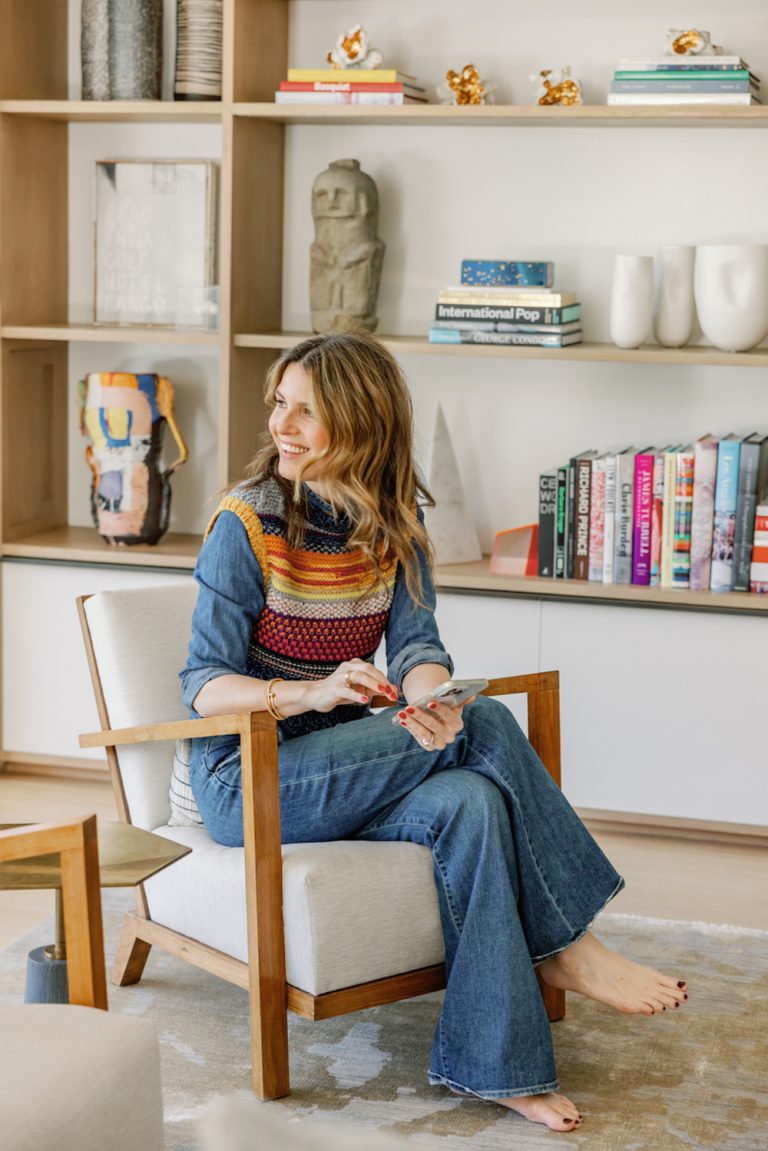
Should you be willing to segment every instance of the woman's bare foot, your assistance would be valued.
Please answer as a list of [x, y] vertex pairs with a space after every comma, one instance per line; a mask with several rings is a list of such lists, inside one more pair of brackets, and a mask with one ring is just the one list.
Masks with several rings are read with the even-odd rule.
[[553, 1092], [543, 1094], [494, 1100], [499, 1104], [518, 1113], [530, 1121], [544, 1125], [553, 1130], [563, 1132], [572, 1131], [581, 1126], [582, 1118], [574, 1104], [563, 1095]]
[[[573, 1103], [561, 1094], [553, 1092], [541, 1094], [503, 1099], [488, 1099], [483, 1101], [498, 1104], [516, 1112], [533, 1122], [539, 1123], [557, 1131], [570, 1131], [580, 1126], [583, 1118]], [[453, 1094], [458, 1095], [464, 1098], [469, 1097], [465, 1093], [451, 1090]]]
[[627, 1013], [638, 1013], [650, 1015], [670, 1009], [677, 1009], [688, 997], [686, 983], [664, 975], [655, 969], [634, 963], [606, 947], [590, 932], [554, 957], [544, 961], [538, 968], [545, 982], [558, 989], [575, 991]]

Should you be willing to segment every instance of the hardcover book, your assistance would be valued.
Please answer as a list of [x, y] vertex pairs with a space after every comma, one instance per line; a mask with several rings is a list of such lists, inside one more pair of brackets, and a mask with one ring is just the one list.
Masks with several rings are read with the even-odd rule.
[[676, 94], [614, 92], [609, 92], [607, 99], [608, 104], [617, 106], [624, 105], [667, 104], [686, 104], [748, 105], [761, 102], [749, 92], [719, 93], [700, 93], [688, 92]]
[[351, 82], [356, 83], [364, 81], [368, 83], [407, 83], [413, 85], [417, 84], [416, 76], [391, 69], [383, 68], [363, 70], [359, 68], [343, 69], [325, 67], [313, 69], [289, 68], [287, 72], [287, 81], [292, 82]]
[[768, 439], [757, 432], [743, 439], [740, 450], [733, 555], [732, 590], [748, 592], [750, 580], [750, 564], [753, 558], [753, 534], [755, 530], [755, 511], [757, 504], [758, 478], [762, 456], [764, 469], [768, 460]]
[[606, 456], [595, 458], [592, 465], [589, 516], [588, 566], [587, 577], [590, 582], [602, 582], [606, 509], [605, 496], [606, 472]]
[[572, 291], [565, 292], [535, 287], [528, 288], [520, 287], [480, 287], [472, 285], [446, 286], [438, 291], [438, 303], [464, 305], [471, 304], [515, 307], [522, 306], [545, 307], [563, 307], [578, 304], [577, 294]]
[[276, 91], [274, 98], [275, 104], [318, 104], [377, 105], [398, 106], [411, 103], [427, 103], [427, 100], [401, 92], [372, 91], [351, 90], [353, 91], [322, 91], [316, 92]]
[[632, 528], [634, 481], [634, 457], [637, 450], [633, 447], [629, 447], [616, 455], [615, 535], [614, 548], [614, 583], [619, 584], [630, 584], [632, 575]]
[[634, 464], [632, 559], [632, 584], [649, 585], [650, 579], [651, 528], [654, 464], [656, 449], [646, 448], [636, 454]]
[[654, 455], [651, 522], [650, 569], [649, 586], [659, 586], [661, 581], [661, 554], [664, 484], [664, 452], [670, 449], [666, 448]]
[[686, 77], [679, 79], [616, 79], [611, 82], [610, 93], [631, 93], [678, 94], [687, 92], [696, 93], [749, 93], [752, 87], [748, 79], [690, 79]]
[[[567, 495], [567, 528], [566, 551], [566, 578], [570, 579], [575, 578], [577, 510], [577, 467], [580, 461], [586, 461], [591, 471], [591, 461], [597, 454], [597, 450], [588, 450], [571, 458], [568, 464]], [[587, 498], [587, 518], [582, 524], [582, 529], [586, 531], [582, 538], [583, 552], [582, 558], [588, 558], [588, 496]]]
[[739, 437], [732, 434], [718, 442], [713, 525], [712, 558], [710, 580], [710, 590], [717, 592], [730, 591], [733, 571], [733, 549], [738, 488], [738, 478], [740, 447]]
[[568, 470], [568, 465], [557, 468], [557, 503], [554, 574], [557, 579], [565, 578], [566, 568], [567, 514]]
[[609, 454], [604, 457], [605, 465], [605, 508], [603, 538], [603, 559], [602, 580], [603, 584], [612, 584], [614, 580], [616, 504], [616, 484], [617, 458], [616, 454]]
[[477, 344], [534, 346], [551, 347], [562, 347], [582, 342], [581, 330], [564, 334], [551, 334], [532, 332], [465, 331], [456, 329], [440, 329], [431, 327], [429, 331], [429, 342], [449, 344]]
[[552, 469], [539, 476], [539, 522], [538, 545], [538, 576], [554, 578], [554, 562], [557, 504], [557, 469]]
[[674, 516], [672, 566], [672, 586], [689, 588], [690, 578], [690, 560], [694, 470], [694, 447], [690, 445], [675, 451], [676, 463], [674, 497]]
[[574, 568], [573, 579], [588, 581], [589, 567], [589, 543], [592, 467], [597, 452], [593, 451], [580, 456], [576, 459], [575, 476], [575, 515], [574, 538]]
[[717, 438], [708, 434], [698, 439], [694, 445], [694, 487], [692, 517], [691, 548], [690, 589], [698, 591], [708, 590], [710, 585], [715, 484], [717, 460]]
[[[621, 58], [618, 63], [618, 70], [681, 70], [700, 69], [702, 65], [702, 56], [689, 56], [684, 58], [671, 56]], [[706, 68], [711, 69], [749, 69], [747, 65], [739, 55], [718, 55], [706, 57]]]
[[529, 262], [510, 260], [491, 260], [470, 259], [461, 261], [461, 285], [510, 286], [536, 286], [549, 288], [553, 285], [554, 271], [554, 264], [550, 262]]
[[580, 304], [563, 307], [553, 307], [521, 305], [457, 304], [439, 303], [436, 308], [436, 319], [442, 321], [452, 320], [505, 322], [510, 323], [524, 323], [540, 325], [560, 325], [578, 321], [580, 317]]
[[495, 329], [501, 332], [507, 331], [514, 332], [539, 332], [553, 335], [558, 334], [563, 335], [581, 331], [581, 322], [577, 320], [570, 323], [554, 324], [540, 324], [512, 323], [504, 321], [498, 321], [495, 325]]

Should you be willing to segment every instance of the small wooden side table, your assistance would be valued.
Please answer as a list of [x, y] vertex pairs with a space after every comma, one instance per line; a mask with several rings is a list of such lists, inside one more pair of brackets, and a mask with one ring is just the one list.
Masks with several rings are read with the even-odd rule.
[[[12, 890], [54, 888], [56, 892], [55, 937], [53, 944], [34, 949], [28, 956], [25, 1002], [50, 1003], [68, 1002], [60, 860], [58, 853], [0, 863], [0, 890]], [[101, 887], [123, 887], [136, 886], [189, 853], [191, 848], [129, 824], [98, 820], [99, 878]], [[26, 824], [0, 824], [0, 830], [22, 827]]]

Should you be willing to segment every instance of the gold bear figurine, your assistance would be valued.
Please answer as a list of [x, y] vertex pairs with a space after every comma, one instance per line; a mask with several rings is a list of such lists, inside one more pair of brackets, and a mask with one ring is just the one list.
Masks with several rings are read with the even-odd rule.
[[537, 104], [543, 106], [555, 105], [574, 106], [582, 104], [582, 94], [580, 82], [570, 77], [570, 67], [564, 67], [558, 72], [546, 69], [530, 78], [540, 83]]

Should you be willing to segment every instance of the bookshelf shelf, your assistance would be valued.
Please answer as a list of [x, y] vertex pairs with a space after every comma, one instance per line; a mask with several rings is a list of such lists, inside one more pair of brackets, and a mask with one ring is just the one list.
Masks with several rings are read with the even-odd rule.
[[126, 326], [122, 327], [85, 324], [46, 324], [42, 325], [6, 325], [0, 328], [0, 338], [25, 341], [90, 342], [97, 343], [128, 342], [217, 346], [220, 341], [219, 333], [207, 331]]
[[[676, 349], [645, 345], [637, 349], [621, 349], [610, 343], [587, 342], [563, 348], [552, 348], [464, 344], [431, 344], [426, 337], [396, 336], [378, 334], [378, 338], [396, 354], [477, 356], [482, 357], [507, 357], [529, 359], [556, 359], [574, 361], [743, 367], [768, 367], [768, 347], [742, 353], [730, 353], [708, 346], [692, 346]], [[290, 347], [313, 334], [309, 332], [286, 332], [235, 334], [234, 341], [235, 347], [281, 349]]]
[[768, 595], [733, 592], [725, 593], [695, 592], [685, 589], [654, 588], [631, 585], [607, 585], [574, 580], [557, 580], [535, 577], [519, 577], [492, 575], [489, 569], [489, 558], [485, 557], [481, 562], [439, 566], [436, 575], [437, 590], [522, 597], [623, 606], [716, 612], [730, 612], [768, 617]]
[[686, 105], [636, 106], [583, 105], [578, 107], [501, 105], [457, 107], [437, 104], [394, 106], [328, 105], [281, 105], [265, 103], [234, 103], [233, 112], [236, 117], [264, 120], [286, 124], [343, 124], [423, 126], [578, 127], [739, 127], [768, 127], [768, 107], [758, 105], [750, 106]]
[[158, 544], [113, 547], [104, 542], [94, 528], [69, 525], [60, 525], [4, 543], [2, 549], [3, 558], [18, 558], [75, 563], [102, 564], [188, 570], [193, 568], [203, 539], [195, 534], [167, 533]]
[[181, 123], [221, 123], [223, 105], [217, 102], [131, 101], [22, 100], [0, 100], [0, 115], [11, 115], [46, 120], [70, 122]]

